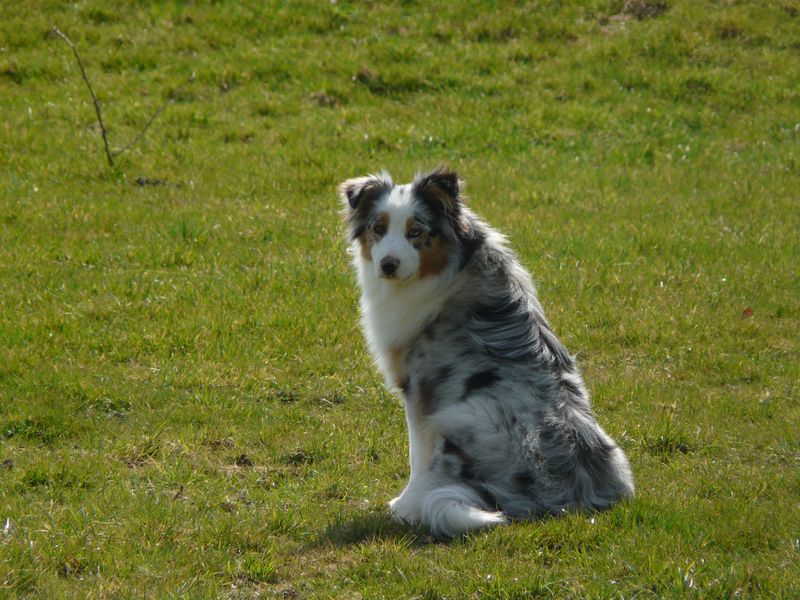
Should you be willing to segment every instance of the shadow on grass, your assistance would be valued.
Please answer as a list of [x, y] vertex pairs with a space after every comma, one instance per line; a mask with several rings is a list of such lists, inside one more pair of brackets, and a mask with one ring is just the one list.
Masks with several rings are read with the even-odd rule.
[[371, 512], [352, 515], [338, 519], [328, 525], [315, 541], [313, 546], [323, 546], [327, 545], [342, 546], [356, 545], [364, 542], [391, 541], [410, 546], [426, 546], [437, 541], [424, 530], [394, 520], [387, 512]]
[[[485, 534], [487, 530], [478, 530], [452, 539], [436, 537], [426, 527], [406, 524], [395, 520], [387, 512], [363, 512], [339, 518], [329, 524], [321, 534], [310, 545], [314, 547], [327, 546], [347, 546], [368, 543], [391, 542], [410, 547], [421, 547], [439, 544], [457, 544]], [[582, 514], [586, 519], [606, 511], [583, 511], [565, 512], [558, 515], [545, 514], [510, 520], [510, 524], [537, 523], [542, 524], [560, 519], [570, 514]]]

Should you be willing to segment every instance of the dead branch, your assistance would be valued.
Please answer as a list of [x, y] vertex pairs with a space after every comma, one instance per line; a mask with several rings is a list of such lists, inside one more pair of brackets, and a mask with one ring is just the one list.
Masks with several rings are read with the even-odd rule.
[[114, 156], [120, 155], [134, 146], [144, 135], [151, 125], [166, 107], [175, 97], [178, 93], [186, 84], [194, 82], [195, 78], [195, 72], [190, 77], [182, 83], [152, 115], [145, 125], [127, 145], [113, 152]]
[[109, 166], [113, 167], [114, 163], [113, 158], [125, 152], [131, 148], [143, 138], [145, 134], [152, 124], [185, 85], [194, 82], [196, 77], [194, 73], [178, 87], [156, 111], [151, 116], [143, 127], [127, 145], [113, 152], [110, 150], [107, 131], [102, 118], [100, 103], [95, 94], [76, 47], [64, 33], [54, 26], [51, 31], [56, 35], [63, 39], [71, 48], [75, 56], [83, 78], [90, 92], [97, 116], [98, 121], [102, 135], [106, 156]]
[[54, 26], [51, 31], [64, 40], [71, 48], [75, 56], [83, 78], [90, 92], [97, 116], [104, 144], [105, 152], [110, 167], [114, 166], [113, 158], [109, 148], [107, 132], [102, 119], [100, 104], [94, 92], [85, 70], [81, 59], [76, 47], [66, 35]]

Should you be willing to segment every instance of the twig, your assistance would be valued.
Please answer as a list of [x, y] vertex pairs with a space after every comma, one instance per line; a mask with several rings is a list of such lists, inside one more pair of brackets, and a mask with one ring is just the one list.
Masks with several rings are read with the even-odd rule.
[[71, 48], [75, 56], [83, 78], [90, 92], [97, 116], [103, 139], [106, 157], [110, 166], [114, 166], [113, 158], [127, 151], [142, 139], [152, 124], [185, 85], [194, 82], [196, 77], [195, 72], [177, 88], [170, 96], [152, 115], [143, 127], [128, 144], [117, 150], [112, 152], [109, 146], [107, 130], [102, 119], [100, 103], [94, 92], [76, 47], [64, 33], [54, 26], [51, 31], [56, 35], [63, 39]]
[[114, 166], [113, 158], [109, 148], [107, 132], [102, 119], [100, 104], [94, 92], [85, 70], [81, 59], [76, 47], [64, 33], [60, 31], [57, 27], [53, 27], [52, 32], [64, 40], [71, 48], [75, 56], [83, 78], [90, 92], [97, 116], [104, 144], [105, 152], [110, 167]]
[[119, 155], [125, 152], [135, 145], [144, 135], [151, 125], [166, 107], [175, 97], [177, 94], [186, 84], [194, 82], [195, 78], [195, 73], [191, 73], [193, 74], [177, 88], [170, 96], [153, 114], [144, 126], [134, 138], [134, 139], [125, 146], [113, 152], [113, 156]]

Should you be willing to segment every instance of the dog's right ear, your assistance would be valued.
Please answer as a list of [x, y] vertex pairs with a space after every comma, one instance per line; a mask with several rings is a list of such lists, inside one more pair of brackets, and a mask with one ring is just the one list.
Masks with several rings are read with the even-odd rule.
[[391, 178], [385, 171], [378, 175], [371, 175], [350, 179], [339, 185], [338, 189], [344, 205], [344, 215], [349, 227], [350, 240], [356, 240], [368, 227], [372, 208], [375, 202], [392, 189], [394, 185]]
[[391, 190], [394, 184], [390, 176], [385, 171], [378, 175], [370, 175], [347, 180], [340, 184], [338, 188], [342, 201], [347, 203], [351, 211], [362, 210], [376, 200], [385, 193]]

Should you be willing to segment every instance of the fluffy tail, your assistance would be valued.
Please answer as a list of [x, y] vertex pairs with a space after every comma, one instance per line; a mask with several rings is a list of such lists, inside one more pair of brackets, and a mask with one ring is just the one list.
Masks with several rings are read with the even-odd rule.
[[477, 494], [468, 487], [457, 485], [449, 485], [432, 490], [426, 497], [422, 507], [422, 522], [429, 527], [436, 537], [451, 538], [474, 530], [497, 526], [506, 522], [506, 516], [500, 512], [491, 512], [478, 507], [485, 505]]
[[[589, 406], [588, 396], [578, 374], [563, 374], [561, 379], [563, 409], [562, 418], [544, 422], [539, 436], [540, 452], [547, 458], [550, 473], [560, 475], [561, 481], [570, 482], [571, 494], [562, 500], [569, 504], [584, 508], [601, 509], [608, 507], [622, 499], [634, 497], [634, 486], [630, 466], [624, 453], [596, 422]], [[550, 508], [558, 508], [559, 502], [551, 502]]]

